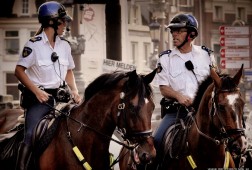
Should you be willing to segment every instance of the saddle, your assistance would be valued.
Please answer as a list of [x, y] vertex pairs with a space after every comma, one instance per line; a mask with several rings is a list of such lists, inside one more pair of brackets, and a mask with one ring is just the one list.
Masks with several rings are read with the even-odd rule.
[[179, 119], [179, 121], [178, 121], [167, 130], [164, 136], [162, 143], [164, 150], [164, 156], [167, 156], [171, 158], [175, 158], [177, 159], [183, 156], [185, 156], [188, 151], [188, 147], [187, 138], [188, 132], [193, 122], [193, 121], [190, 116], [187, 116], [185, 120]]
[[[64, 103], [58, 103], [56, 107], [56, 112], [53, 111], [43, 118], [41, 120], [37, 125], [34, 131], [33, 137], [32, 141], [33, 141], [34, 152], [36, 156], [40, 156], [49, 144], [54, 136], [54, 132], [56, 131], [61, 118], [62, 118], [61, 114], [57, 111], [58, 110], [61, 112], [68, 112], [75, 106], [74, 104]], [[0, 142], [0, 162], [12, 159], [17, 154], [19, 146], [24, 137], [24, 119], [21, 117], [19, 117], [19, 124], [12, 129], [7, 133], [2, 135], [5, 135], [1, 137], [0, 136], [1, 141]]]
[[65, 113], [69, 112], [75, 105], [74, 104], [64, 103], [57, 103], [57, 107], [56, 105], [55, 109], [56, 110], [51, 112], [40, 120], [35, 129], [33, 134], [32, 143], [34, 150], [34, 152], [36, 156], [40, 156], [50, 143], [53, 138], [54, 134], [56, 131], [59, 123], [61, 119], [64, 115], [61, 114], [62, 112]]

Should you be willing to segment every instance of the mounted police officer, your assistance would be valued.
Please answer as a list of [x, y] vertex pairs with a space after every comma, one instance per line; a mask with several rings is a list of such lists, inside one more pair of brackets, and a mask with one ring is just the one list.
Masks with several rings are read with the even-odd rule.
[[[172, 36], [173, 44], [175, 48], [171, 50], [167, 50], [161, 53], [157, 62], [158, 72], [155, 77], [155, 81], [158, 86], [163, 97], [161, 101], [162, 114], [161, 115], [162, 119], [160, 124], [154, 134], [155, 146], [157, 150], [157, 155], [159, 155], [161, 151], [162, 140], [167, 129], [179, 119], [184, 119], [187, 115], [189, 111], [185, 110], [191, 106], [195, 96], [199, 83], [205, 79], [210, 73], [209, 65], [215, 66], [215, 62], [214, 57], [211, 50], [210, 50], [204, 46], [193, 45], [193, 41], [198, 35], [198, 23], [196, 19], [193, 15], [189, 14], [179, 14], [174, 16], [170, 22], [168, 27]], [[160, 160], [162, 158], [156, 158]]]
[[[51, 1], [50, 2], [46, 2], [41, 5], [38, 10], [38, 19], [41, 24], [40, 28], [34, 37], [29, 40], [25, 45], [16, 66], [15, 75], [22, 84], [21, 86], [23, 99], [21, 103], [25, 111], [25, 132], [24, 139], [20, 146], [17, 160], [16, 169], [20, 169], [22, 170], [27, 169], [27, 163], [32, 151], [32, 136], [35, 128], [40, 119], [44, 117], [51, 109], [54, 105], [54, 100], [59, 101], [68, 102], [68, 100], [72, 98], [77, 104], [81, 101], [75, 81], [74, 75], [72, 70], [75, 66], [71, 53], [71, 48], [68, 42], [61, 37], [66, 29], [67, 24], [71, 21], [71, 17], [67, 15], [64, 5], [57, 2]], [[69, 87], [70, 93], [66, 92], [64, 96], [61, 96], [63, 91], [69, 89], [65, 87]]]

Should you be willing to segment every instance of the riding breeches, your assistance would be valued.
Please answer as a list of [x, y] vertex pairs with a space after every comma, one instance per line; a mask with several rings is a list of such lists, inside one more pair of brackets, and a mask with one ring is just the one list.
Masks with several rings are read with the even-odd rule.
[[[25, 116], [25, 130], [24, 139], [24, 143], [28, 145], [31, 145], [32, 139], [32, 137], [34, 129], [38, 123], [44, 116], [48, 114], [50, 110], [52, 110], [54, 102], [52, 98], [48, 98], [50, 99], [47, 102], [47, 104], [38, 102], [36, 102], [32, 105], [26, 109]], [[46, 105], [49, 104], [50, 106]], [[52, 107], [50, 107], [51, 105]]]

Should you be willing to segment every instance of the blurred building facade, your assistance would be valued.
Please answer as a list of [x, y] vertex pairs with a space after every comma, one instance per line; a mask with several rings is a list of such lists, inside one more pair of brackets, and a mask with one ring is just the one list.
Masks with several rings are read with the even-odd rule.
[[[126, 0], [113, 0], [119, 4], [121, 18], [120, 20], [121, 28], [121, 47], [118, 59], [122, 62], [125, 70], [127, 65], [134, 66], [138, 73], [147, 73], [151, 71], [150, 65], [153, 58], [157, 58], [154, 48], [150, 35], [149, 25], [155, 17], [156, 17], [162, 28], [167, 25], [173, 16], [179, 13], [189, 13], [194, 15], [199, 21], [199, 35], [195, 41], [195, 44], [205, 45], [215, 52], [216, 60], [219, 64], [221, 59], [220, 52], [220, 34], [219, 27], [222, 25], [229, 26], [242, 24], [251, 27], [252, 25], [252, 0]], [[66, 4], [70, 13], [76, 21], [71, 27], [73, 37], [68, 37], [73, 43], [73, 48], [79, 45], [83, 47], [82, 51], [79, 49], [75, 50], [74, 57], [77, 68], [76, 75], [80, 83], [80, 88], [84, 90], [83, 86], [87, 86], [91, 81], [99, 75], [104, 72], [104, 68], [105, 59], [110, 59], [107, 52], [114, 49], [108, 49], [106, 33], [106, 24], [107, 20], [105, 14], [107, 8], [107, 4], [81, 4], [86, 1], [79, 0], [77, 4], [71, 5], [75, 0], [57, 0]], [[2, 0], [2, 4], [0, 8], [0, 79], [0, 95], [13, 95], [13, 100], [18, 103], [19, 97], [19, 92], [17, 88], [17, 80], [14, 75], [15, 65], [26, 41], [33, 36], [39, 27], [37, 16], [37, 7], [46, 0]], [[161, 34], [162, 40], [159, 45], [159, 49], [163, 50], [172, 48], [171, 37], [164, 29]], [[157, 88], [154, 89], [158, 97], [156, 105], [159, 105], [158, 101], [160, 96]], [[251, 59], [252, 53], [250, 50], [250, 69], [251, 67]], [[76, 40], [82, 40], [82, 45]], [[251, 97], [252, 91], [247, 96]], [[113, 67], [111, 71], [115, 71]]]

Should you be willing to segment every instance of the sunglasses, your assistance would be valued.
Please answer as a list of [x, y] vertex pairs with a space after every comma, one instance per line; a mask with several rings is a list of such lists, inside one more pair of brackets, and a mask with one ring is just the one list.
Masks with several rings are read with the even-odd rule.
[[66, 20], [64, 19], [58, 19], [57, 21], [58, 25], [65, 24], [66, 24]]
[[180, 34], [184, 32], [187, 32], [187, 29], [183, 28], [172, 28], [170, 31], [171, 34], [176, 33], [176, 34]]

